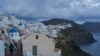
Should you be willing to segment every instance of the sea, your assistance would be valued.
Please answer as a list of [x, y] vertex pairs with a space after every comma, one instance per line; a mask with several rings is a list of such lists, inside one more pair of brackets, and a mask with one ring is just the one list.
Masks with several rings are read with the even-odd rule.
[[79, 44], [78, 46], [84, 51], [92, 55], [93, 56], [100, 56], [100, 33], [92, 33], [94, 37], [95, 41], [96, 40], [98, 41], [90, 44]]

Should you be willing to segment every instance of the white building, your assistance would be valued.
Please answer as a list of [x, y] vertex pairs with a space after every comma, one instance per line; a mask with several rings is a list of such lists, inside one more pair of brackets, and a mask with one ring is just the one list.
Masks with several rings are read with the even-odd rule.
[[[42, 34], [34, 33], [32, 33], [32, 34], [28, 36], [22, 40], [23, 46], [23, 52], [24, 56], [30, 53], [31, 54], [33, 54], [33, 56], [50, 56], [59, 55], [57, 53], [59, 52], [55, 52], [55, 43], [53, 39], [52, 38], [48, 38], [48, 37]], [[61, 53], [60, 52], [60, 54], [61, 54]]]
[[20, 38], [18, 29], [17, 29], [14, 27], [12, 27], [9, 31], [9, 38], [15, 40], [16, 41], [20, 40]]
[[25, 27], [27, 33], [33, 32], [33, 28], [32, 24], [27, 23], [26, 22]]
[[10, 24], [11, 24], [17, 27], [20, 22], [20, 20], [19, 20], [14, 16], [10, 16], [9, 20], [10, 18]]
[[20, 21], [19, 25], [18, 23], [18, 28], [21, 29], [25, 29], [25, 25]]
[[0, 40], [0, 56], [5, 56], [5, 48], [4, 41]]
[[46, 35], [48, 34], [47, 27], [42, 23], [35, 23], [34, 25], [33, 23], [33, 28], [34, 32], [36, 32]]

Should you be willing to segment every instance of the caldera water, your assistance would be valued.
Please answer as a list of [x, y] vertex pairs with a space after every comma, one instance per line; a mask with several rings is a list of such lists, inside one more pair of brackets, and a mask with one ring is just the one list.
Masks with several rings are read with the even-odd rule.
[[100, 33], [92, 33], [94, 37], [95, 41], [96, 40], [98, 41], [91, 44], [84, 44], [78, 45], [82, 50], [92, 55], [93, 56], [100, 56]]

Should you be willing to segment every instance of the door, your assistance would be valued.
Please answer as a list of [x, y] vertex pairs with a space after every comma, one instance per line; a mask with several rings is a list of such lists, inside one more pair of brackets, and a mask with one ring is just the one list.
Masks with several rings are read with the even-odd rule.
[[37, 56], [37, 46], [35, 44], [33, 47], [33, 56]]

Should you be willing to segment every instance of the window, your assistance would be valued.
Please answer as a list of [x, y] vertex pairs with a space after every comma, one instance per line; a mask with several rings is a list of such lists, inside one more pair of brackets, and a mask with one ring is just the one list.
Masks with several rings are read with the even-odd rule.
[[36, 35], [36, 39], [38, 39], [38, 35]]
[[13, 37], [13, 34], [10, 35]]

